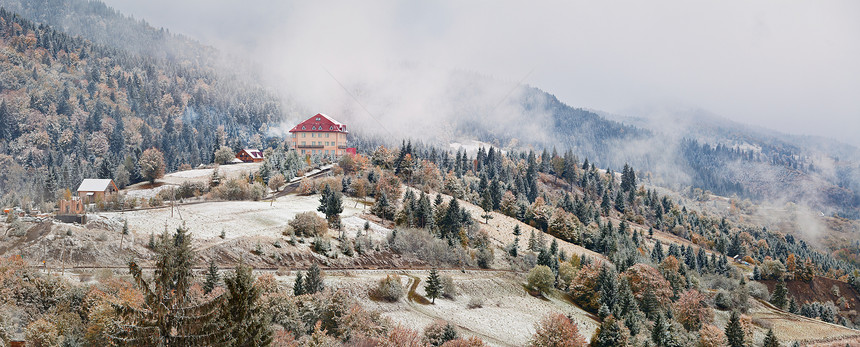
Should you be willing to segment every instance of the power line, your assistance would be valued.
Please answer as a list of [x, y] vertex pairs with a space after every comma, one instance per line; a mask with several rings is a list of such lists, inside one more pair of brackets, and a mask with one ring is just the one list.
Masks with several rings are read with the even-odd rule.
[[382, 129], [386, 131], [389, 135], [393, 135], [384, 125], [383, 123], [378, 120], [358, 98], [353, 95], [330, 71], [323, 66], [321, 66], [328, 74], [346, 93], [352, 97], [355, 102], [359, 104], [364, 111], [375, 121], [379, 124]]

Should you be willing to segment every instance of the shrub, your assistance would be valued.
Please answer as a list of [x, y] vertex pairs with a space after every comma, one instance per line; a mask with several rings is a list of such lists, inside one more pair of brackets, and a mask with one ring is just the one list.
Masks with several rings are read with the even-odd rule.
[[400, 281], [400, 277], [395, 275], [388, 275], [384, 278], [380, 279], [376, 287], [371, 290], [371, 296], [377, 299], [384, 300], [390, 302], [395, 302], [404, 296], [404, 292]]
[[308, 236], [319, 236], [326, 233], [328, 226], [326, 220], [320, 217], [314, 212], [307, 211], [297, 214], [294, 219], [289, 222], [288, 224], [297, 235], [305, 237]]
[[59, 346], [62, 341], [62, 338], [56, 326], [52, 323], [44, 319], [38, 319], [29, 324], [26, 328], [26, 337], [28, 344], [31, 344], [35, 346], [39, 346], [50, 347]]
[[477, 297], [478, 296], [475, 296], [471, 297], [467, 305], [468, 310], [469, 309], [482, 308], [484, 302], [483, 298]]
[[[432, 266], [439, 266], [443, 265], [452, 266], [460, 266], [462, 261], [468, 261], [469, 258], [463, 248], [458, 245], [450, 246], [445, 240], [437, 238], [424, 229], [404, 229], [392, 231], [389, 235], [388, 240], [389, 248], [394, 252], [400, 254], [407, 254], [423, 260]], [[474, 265], [467, 263], [461, 265]]]
[[542, 292], [546, 292], [553, 287], [555, 282], [555, 278], [554, 274], [550, 268], [544, 265], [537, 265], [529, 272], [527, 280], [530, 288], [538, 289]]
[[529, 346], [538, 347], [582, 347], [586, 346], [585, 338], [581, 335], [576, 324], [572, 322], [569, 318], [561, 314], [555, 313], [543, 318], [536, 326], [536, 331], [529, 343]]
[[759, 282], [749, 281], [746, 286], [750, 296], [759, 299], [766, 301], [770, 300], [770, 294], [768, 290], [767, 286]]
[[331, 250], [331, 243], [329, 239], [323, 237], [317, 236], [313, 242], [313, 251], [320, 254], [324, 255], [328, 255]]
[[480, 268], [485, 269], [489, 269], [494, 257], [492, 250], [485, 247], [483, 247], [478, 250], [476, 258], [477, 258], [477, 263]]
[[242, 179], [231, 179], [222, 183], [213, 189], [213, 193], [216, 198], [227, 200], [259, 200], [264, 196], [266, 191], [264, 186], [257, 182], [251, 184]]
[[458, 293], [457, 294], [456, 286], [453, 281], [452, 276], [448, 275], [443, 275], [440, 277], [442, 286], [442, 293], [443, 297], [450, 299], [454, 299]]
[[183, 199], [200, 196], [202, 191], [203, 193], [206, 188], [204, 184], [198, 182], [184, 181], [180, 186], [176, 192], [176, 198]]
[[699, 331], [699, 338], [698, 347], [720, 347], [725, 345], [725, 336], [722, 329], [721, 329], [716, 326], [708, 324], [703, 326]]
[[468, 338], [460, 338], [453, 340], [451, 340], [443, 344], [442, 347], [486, 347], [487, 345], [479, 338], [473, 336]]
[[453, 325], [444, 321], [435, 321], [426, 327], [424, 331], [424, 336], [428, 343], [434, 346], [440, 346], [449, 341], [457, 339], [459, 335]]

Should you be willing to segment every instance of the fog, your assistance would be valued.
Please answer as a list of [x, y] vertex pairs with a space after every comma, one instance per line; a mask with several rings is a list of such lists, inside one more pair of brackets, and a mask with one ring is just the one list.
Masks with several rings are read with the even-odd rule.
[[[700, 108], [740, 122], [796, 134], [822, 135], [860, 146], [860, 63], [860, 3], [853, 1], [788, 2], [780, 1], [668, 1], [630, 2], [476, 1], [407, 2], [385, 1], [341, 2], [226, 1], [106, 0], [107, 4], [123, 12], [256, 62], [267, 82], [302, 106], [301, 112], [353, 112], [349, 117], [370, 116], [389, 122], [388, 114], [427, 116], [442, 92], [434, 88], [447, 86], [443, 72], [455, 69], [484, 74], [513, 85], [520, 81], [546, 90], [570, 105], [634, 116], [650, 116], [640, 110], [666, 106], [677, 108]], [[506, 97], [504, 92], [483, 95], [491, 105]], [[410, 75], [403, 66], [421, 69]], [[351, 90], [355, 97], [344, 91], [340, 84]], [[366, 104], [367, 112], [355, 102]]]

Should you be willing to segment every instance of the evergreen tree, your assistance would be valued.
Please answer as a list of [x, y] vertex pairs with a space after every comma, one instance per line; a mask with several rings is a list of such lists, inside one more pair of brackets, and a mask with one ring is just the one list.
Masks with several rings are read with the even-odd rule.
[[320, 198], [320, 205], [317, 210], [322, 213], [324, 213], [330, 227], [334, 229], [340, 229], [340, 214], [343, 210], [341, 193], [333, 190], [329, 185], [325, 185]]
[[488, 220], [493, 218], [491, 213], [493, 209], [493, 205], [492, 200], [490, 194], [488, 190], [486, 190], [483, 195], [482, 200], [481, 206], [483, 210], [481, 217], [485, 219], [485, 224], [488, 224]]
[[435, 268], [430, 270], [430, 271], [425, 288], [426, 295], [431, 298], [433, 304], [435, 304], [435, 298], [440, 297], [442, 293], [442, 287], [441, 280]]
[[234, 275], [225, 278], [225, 284], [227, 288], [227, 299], [222, 315], [222, 320], [227, 331], [223, 331], [227, 337], [226, 346], [266, 346], [272, 343], [271, 319], [258, 301], [260, 297], [260, 289], [254, 285], [255, 280], [252, 275], [252, 269], [240, 262], [236, 267]]
[[220, 280], [219, 271], [218, 273], [218, 268], [213, 260], [211, 260], [208, 268], [205, 281], [203, 287], [205, 294], [209, 294], [218, 284]]
[[305, 292], [303, 280], [303, 273], [298, 271], [296, 277], [295, 282], [293, 288], [293, 292], [294, 296], [299, 296], [305, 294]]
[[172, 239], [165, 231], [155, 248], [156, 256], [155, 269], [152, 280], [148, 281], [143, 277], [142, 270], [135, 261], [129, 261], [129, 270], [135, 283], [143, 293], [144, 300], [140, 309], [127, 304], [114, 306], [120, 317], [118, 334], [110, 336], [114, 344], [156, 346], [219, 345], [225, 336], [217, 329], [218, 311], [224, 300], [220, 297], [204, 303], [191, 305], [188, 293], [192, 279], [192, 261], [195, 255], [191, 247], [191, 239], [184, 228], [178, 228]]
[[617, 322], [614, 316], [608, 316], [601, 324], [598, 328], [591, 342], [591, 347], [609, 347], [626, 346], [627, 344], [626, 337]]
[[509, 255], [513, 257], [517, 257], [518, 255], [518, 249], [519, 237], [515, 237], [515, 238], [511, 247], [509, 251]]
[[537, 241], [536, 239], [534, 230], [532, 230], [528, 242], [528, 249], [532, 251], [533, 251], [536, 249], [537, 245]]
[[323, 276], [319, 267], [315, 262], [310, 268], [307, 273], [304, 283], [303, 289], [305, 294], [314, 294], [323, 291], [325, 287], [324, 288]]
[[660, 240], [656, 240], [653, 248], [651, 254], [651, 260], [656, 264], [661, 263], [664, 258], [664, 256], [662, 244]]
[[769, 329], [767, 334], [763, 342], [763, 347], [780, 347], [780, 343], [776, 336], [775, 335], [772, 328], [770, 329]]
[[726, 341], [730, 347], [745, 347], [744, 336], [744, 332], [742, 327], [740, 321], [739, 313], [736, 311], [732, 311], [730, 318], [725, 328]]
[[781, 309], [785, 309], [788, 303], [787, 296], [787, 291], [786, 286], [784, 281], [780, 280], [777, 283], [772, 294], [770, 301], [773, 305]]
[[393, 220], [395, 214], [394, 207], [392, 207], [385, 192], [379, 193], [376, 201], [371, 209], [371, 213], [383, 219], [389, 220]]

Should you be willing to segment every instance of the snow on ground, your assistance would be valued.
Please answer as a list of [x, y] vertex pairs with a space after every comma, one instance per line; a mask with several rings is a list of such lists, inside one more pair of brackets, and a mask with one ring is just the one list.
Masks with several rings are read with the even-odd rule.
[[[378, 311], [395, 323], [420, 331], [436, 320], [445, 320], [454, 324], [464, 336], [478, 336], [491, 346], [524, 346], [533, 333], [535, 324], [550, 313], [560, 313], [573, 316], [583, 336], [590, 337], [598, 324], [578, 307], [556, 299], [544, 299], [532, 297], [523, 289], [522, 284], [525, 280], [519, 275], [501, 272], [441, 270], [439, 274], [452, 276], [459, 293], [453, 300], [437, 298], [434, 305], [424, 305], [408, 301], [406, 296], [394, 303], [372, 301], [366, 293], [381, 278], [390, 274], [399, 275], [405, 294], [416, 277], [420, 280], [416, 293], [424, 295], [424, 282], [428, 276], [428, 271], [415, 270], [405, 271], [386, 271], [353, 271], [343, 274], [329, 271], [326, 276], [326, 284], [331, 287], [348, 289], [368, 309]], [[467, 308], [472, 298], [478, 298], [484, 302], [481, 308]], [[295, 277], [279, 277], [284, 286], [292, 286]]]
[[[166, 229], [172, 230], [184, 224], [198, 241], [210, 240], [216, 238], [220, 241], [219, 235], [224, 231], [226, 240], [242, 237], [256, 236], [279, 237], [289, 221], [298, 213], [316, 210], [319, 205], [319, 195], [302, 196], [288, 195], [273, 201], [214, 201], [178, 206], [171, 212], [170, 206], [156, 209], [125, 212], [107, 212], [98, 214], [111, 219], [120, 220], [127, 219], [131, 231], [142, 237], [147, 237], [151, 233], [159, 234]], [[361, 214], [361, 209], [355, 207], [354, 201], [345, 197], [342, 218], [347, 221], [353, 234], [357, 228], [363, 227], [365, 222], [356, 216]], [[374, 234], [382, 233], [384, 228], [371, 223]]]
[[[186, 181], [204, 182], [208, 180], [215, 168], [205, 168], [203, 169], [195, 169], [175, 172], [167, 174], [160, 180], [166, 183], [179, 185]], [[258, 171], [262, 163], [242, 163], [240, 164], [236, 164], [222, 165], [218, 166], [219, 174], [221, 177], [232, 178], [236, 177], [240, 175], [245, 175], [249, 173]]]
[[[373, 241], [380, 241], [386, 239], [391, 230], [373, 222], [361, 218], [356, 215], [342, 218], [342, 226], [348, 237], [353, 238], [356, 236], [358, 231], [361, 230], [362, 234], [368, 234]], [[365, 222], [369, 223], [370, 227], [367, 233], [363, 230]]]

